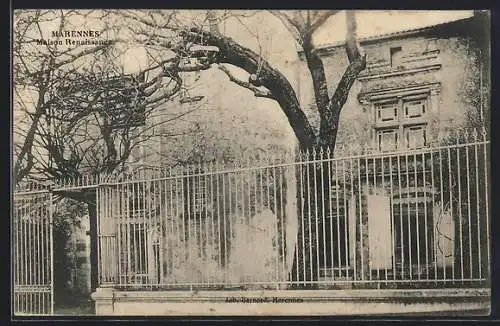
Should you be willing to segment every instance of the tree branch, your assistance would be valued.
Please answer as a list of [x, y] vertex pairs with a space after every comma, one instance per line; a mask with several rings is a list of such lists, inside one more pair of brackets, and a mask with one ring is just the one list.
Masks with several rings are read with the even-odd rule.
[[315, 52], [311, 43], [311, 38], [304, 40], [303, 48], [308, 68], [311, 74], [313, 84], [313, 88], [315, 99], [316, 106], [320, 116], [323, 120], [328, 104], [329, 100], [328, 87], [324, 68], [323, 63], [319, 55]]
[[349, 61], [351, 63], [358, 61], [363, 60], [360, 52], [359, 45], [357, 41], [357, 24], [354, 10], [347, 10], [346, 13], [347, 35], [346, 36], [346, 46], [345, 46]]
[[[181, 31], [181, 36], [187, 38], [192, 38], [198, 43], [205, 45], [210, 45], [217, 46], [220, 51], [217, 58], [219, 63], [227, 63], [241, 68], [253, 76], [249, 81], [253, 85], [258, 87], [263, 86], [268, 89], [278, 103], [285, 114], [301, 146], [305, 148], [314, 146], [316, 136], [305, 114], [302, 110], [297, 98], [296, 94], [289, 82], [283, 74], [276, 69], [270, 66], [268, 62], [251, 50], [238, 44], [230, 38], [221, 35], [217, 35], [194, 28], [187, 33]], [[261, 67], [259, 76], [255, 76], [259, 65], [261, 61]]]
[[271, 99], [275, 99], [274, 98], [271, 93], [267, 90], [263, 90], [249, 83], [236, 78], [229, 70], [227, 67], [220, 65], [218, 68], [222, 71], [229, 77], [230, 81], [231, 81], [242, 87], [246, 88], [252, 91], [256, 97], [262, 97]]
[[319, 11], [313, 10], [314, 11], [307, 10], [305, 19], [300, 11], [294, 11], [292, 17], [288, 16], [288, 12], [274, 11], [270, 12], [280, 19], [288, 30], [296, 38], [303, 49], [308, 68], [311, 74], [316, 106], [320, 116], [323, 120], [329, 102], [328, 85], [326, 79], [324, 67], [321, 58], [315, 53], [312, 38], [313, 33], [330, 17], [339, 12], [334, 10]]
[[335, 144], [340, 116], [340, 113], [348, 97], [349, 91], [360, 72], [364, 70], [366, 66], [366, 55], [362, 55], [356, 38], [356, 20], [354, 11], [347, 11], [346, 15], [347, 31], [345, 48], [349, 59], [349, 65], [341, 78], [333, 95], [330, 99], [327, 110], [320, 123], [320, 132], [318, 140], [318, 145], [322, 147], [333, 146]]
[[269, 12], [280, 20], [285, 27], [292, 35], [298, 44], [302, 45], [303, 42], [301, 32], [297, 27], [293, 20], [286, 15], [286, 14], [281, 11], [277, 10], [270, 10]]

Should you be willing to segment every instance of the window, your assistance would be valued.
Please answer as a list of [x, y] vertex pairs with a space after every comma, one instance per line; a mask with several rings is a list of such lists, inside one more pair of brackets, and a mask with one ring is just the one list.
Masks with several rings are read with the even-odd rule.
[[377, 132], [377, 149], [382, 152], [391, 151], [397, 150], [398, 146], [398, 131], [395, 127], [391, 129], [387, 129], [379, 130]]
[[425, 114], [426, 108], [426, 101], [425, 99], [421, 99], [419, 100], [412, 100], [404, 102], [403, 107], [404, 105], [404, 117], [407, 118], [414, 118], [421, 117]]
[[426, 93], [422, 94], [413, 94], [404, 97], [384, 99], [379, 102], [374, 104], [374, 147], [381, 152], [394, 151], [400, 149], [418, 149], [427, 146], [427, 123], [426, 119], [428, 108], [428, 101]]
[[401, 66], [402, 62], [402, 47], [391, 47], [390, 50], [390, 60], [391, 66], [396, 68], [397, 67]]
[[414, 126], [408, 127], [404, 129], [405, 141], [405, 148], [412, 149], [416, 149], [420, 148], [425, 147], [427, 142], [426, 137], [426, 125], [417, 125], [419, 126]]
[[[408, 278], [410, 271], [415, 276], [425, 273], [425, 270], [431, 266], [434, 259], [434, 252], [433, 247], [434, 237], [433, 222], [434, 218], [431, 204], [426, 206], [422, 203], [414, 204], [409, 205], [393, 204], [394, 242], [394, 249], [393, 256], [395, 260], [396, 271], [402, 278]], [[417, 234], [422, 235], [417, 238]]]
[[377, 105], [376, 110], [376, 117], [377, 121], [382, 122], [393, 121], [397, 121], [398, 116], [397, 111], [397, 103], [386, 103], [388, 104], [383, 104]]

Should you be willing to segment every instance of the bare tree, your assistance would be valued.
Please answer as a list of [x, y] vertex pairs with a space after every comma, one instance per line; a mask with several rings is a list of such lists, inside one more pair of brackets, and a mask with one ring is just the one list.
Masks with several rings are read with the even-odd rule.
[[157, 136], [153, 131], [166, 126], [171, 130], [170, 134], [162, 133], [162, 137], [172, 137], [194, 131], [175, 128], [175, 121], [197, 109], [196, 105], [186, 112], [169, 112], [165, 107], [166, 103], [176, 98], [183, 87], [181, 72], [207, 69], [207, 65], [194, 63], [163, 51], [160, 58], [154, 54], [148, 53], [148, 64], [133, 74], [126, 73], [119, 64], [119, 59], [129, 47], [126, 41], [115, 35], [110, 43], [87, 47], [65, 47], [60, 44], [60, 36], [50, 42], [44, 42], [48, 30], [44, 24], [59, 22], [58, 31], [70, 28], [74, 20], [105, 21], [110, 23], [99, 26], [101, 34], [108, 31], [120, 35], [115, 29], [124, 26], [116, 23], [117, 16], [111, 12], [97, 11], [34, 10], [18, 12], [15, 17], [14, 49], [14, 140], [15, 150], [14, 176], [17, 183], [27, 176], [44, 180], [54, 178], [77, 178], [85, 174], [111, 173], [129, 161], [134, 149]]
[[[312, 81], [316, 108], [319, 114], [319, 128], [317, 133], [308, 119], [306, 113], [289, 81], [282, 72], [272, 66], [261, 53], [256, 52], [221, 33], [217, 27], [218, 23], [222, 18], [216, 16], [214, 12], [209, 11], [199, 25], [163, 24], [144, 15], [126, 15], [158, 35], [167, 30], [176, 30], [181, 39], [176, 43], [164, 42], [160, 36], [156, 42], [170, 49], [180, 56], [184, 55], [201, 59], [207, 64], [218, 64], [220, 70], [227, 74], [230, 81], [253, 92], [256, 97], [262, 97], [274, 100], [279, 104], [296, 136], [301, 150], [310, 150], [314, 148], [328, 148], [332, 150], [335, 146], [341, 110], [346, 102], [350, 90], [359, 73], [366, 68], [366, 57], [361, 51], [356, 39], [356, 19], [354, 11], [346, 11], [346, 30], [345, 49], [349, 63], [334, 90], [329, 94], [330, 86], [326, 76], [323, 61], [313, 43], [313, 34], [332, 16], [338, 14], [338, 11], [325, 10], [270, 11], [280, 20], [302, 49]], [[329, 203], [318, 200], [310, 205], [302, 205], [301, 198], [321, 198], [320, 192], [328, 199], [330, 189], [322, 189], [315, 187], [317, 179], [325, 177], [311, 168], [311, 174], [305, 179], [313, 181], [304, 189], [298, 189], [299, 206], [315, 207], [299, 212], [300, 221], [298, 238], [308, 239], [303, 249], [299, 243], [295, 250], [293, 269], [305, 270], [307, 275], [300, 275], [296, 281], [312, 281], [316, 279], [318, 266], [311, 257], [317, 256], [319, 250], [316, 245], [317, 231], [321, 226], [322, 220], [321, 212], [329, 211], [325, 207]], [[232, 74], [225, 64], [240, 68], [248, 73], [248, 80], [242, 80]], [[310, 225], [316, 225], [316, 232], [308, 230]], [[202, 24], [208, 21], [209, 28]], [[305, 252], [312, 252], [312, 255], [304, 255]], [[223, 16], [228, 17], [226, 11]], [[329, 171], [326, 167], [323, 171]]]
[[[119, 59], [128, 48], [126, 37], [120, 38], [118, 18], [114, 13], [106, 11], [30, 10], [15, 12], [13, 55], [14, 91], [14, 179], [16, 184], [28, 177], [40, 180], [65, 179], [75, 180], [86, 174], [110, 173], [121, 169], [125, 163], [130, 161], [132, 152], [139, 146], [157, 136], [153, 131], [163, 126], [170, 126], [171, 133], [162, 137], [192, 132], [192, 129], [175, 128], [175, 121], [198, 108], [194, 107], [186, 112], [169, 112], [163, 107], [167, 102], [175, 98], [182, 88], [181, 72], [207, 69], [205, 64], [197, 65], [163, 51], [160, 58], [150, 54], [147, 66], [134, 73], [126, 73], [119, 63]], [[95, 193], [92, 189], [56, 190], [57, 198], [70, 198], [87, 204], [92, 242], [91, 259], [92, 288], [97, 287], [97, 247], [96, 200]], [[74, 23], [83, 21], [102, 34], [108, 32], [113, 35], [113, 39], [102, 44], [87, 46], [65, 46], [62, 30], [75, 29]], [[46, 35], [52, 30], [58, 31], [53, 35]]]

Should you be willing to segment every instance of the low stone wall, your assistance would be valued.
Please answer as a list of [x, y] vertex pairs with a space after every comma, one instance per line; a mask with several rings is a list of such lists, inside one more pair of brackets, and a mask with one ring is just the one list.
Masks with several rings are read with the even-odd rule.
[[100, 288], [91, 296], [95, 302], [96, 315], [123, 315], [146, 316], [158, 315], [171, 316], [273, 316], [314, 315], [388, 315], [421, 314], [428, 315], [438, 314], [452, 315], [470, 313], [484, 315], [490, 312], [490, 289], [442, 289], [420, 290], [349, 290], [255, 291], [184, 291], [118, 291], [111, 288]]

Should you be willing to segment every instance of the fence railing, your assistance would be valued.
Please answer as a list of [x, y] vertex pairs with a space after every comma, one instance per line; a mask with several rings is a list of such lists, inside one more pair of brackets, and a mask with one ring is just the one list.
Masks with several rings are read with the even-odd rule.
[[296, 161], [275, 159], [262, 166], [250, 163], [228, 166], [207, 163], [175, 171], [151, 171], [140, 176], [101, 178], [97, 190], [99, 253], [99, 276], [101, 285], [142, 289], [175, 288], [280, 288], [303, 287], [344, 288], [357, 287], [366, 288], [457, 287], [486, 286], [490, 279], [490, 219], [489, 142], [484, 135], [473, 134], [452, 144], [403, 152], [366, 154], [336, 157], [327, 149], [300, 154]]
[[53, 264], [52, 199], [51, 194], [45, 187], [35, 184], [27, 184], [17, 189], [14, 193], [12, 221], [11, 227], [12, 261], [11, 267], [12, 277], [12, 312], [16, 315], [47, 315], [53, 313]]

